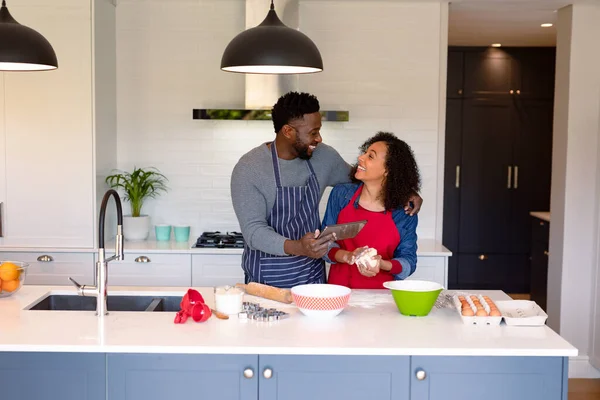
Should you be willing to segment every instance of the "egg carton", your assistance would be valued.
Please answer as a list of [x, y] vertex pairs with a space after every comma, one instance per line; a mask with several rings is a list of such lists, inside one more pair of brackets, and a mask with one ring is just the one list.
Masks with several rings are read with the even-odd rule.
[[507, 301], [499, 301], [495, 302], [507, 325], [522, 326], [540, 326], [545, 325], [548, 316], [540, 306], [535, 301], [523, 300], [509, 300]]
[[[464, 324], [475, 325], [487, 325], [496, 326], [500, 324], [502, 320], [502, 315], [498, 316], [490, 316], [489, 314], [491, 310], [489, 305], [482, 295], [478, 294], [479, 295], [468, 293], [456, 293], [453, 297], [453, 301], [456, 309]], [[462, 315], [462, 308], [461, 301], [459, 300], [459, 296], [463, 296], [470, 306], [474, 314], [478, 311], [473, 302], [471, 295], [477, 298], [483, 307], [487, 315], [485, 316], [466, 316]]]

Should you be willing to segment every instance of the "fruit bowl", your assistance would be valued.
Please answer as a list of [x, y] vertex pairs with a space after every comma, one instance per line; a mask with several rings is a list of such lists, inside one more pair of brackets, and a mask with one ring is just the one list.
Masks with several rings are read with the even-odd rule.
[[17, 261], [10, 261], [0, 261], [0, 298], [4, 297], [8, 297], [19, 291], [24, 283], [29, 265], [28, 263]]
[[394, 301], [400, 313], [409, 316], [425, 316], [429, 314], [435, 303], [440, 293], [443, 289], [443, 286], [436, 282], [419, 280], [402, 280], [398, 281], [393, 281], [385, 282], [383, 286], [391, 290]]
[[292, 298], [299, 309], [306, 316], [317, 318], [331, 318], [336, 316], [347, 306], [352, 290], [344, 286], [329, 284], [306, 284], [296, 286], [291, 289]]

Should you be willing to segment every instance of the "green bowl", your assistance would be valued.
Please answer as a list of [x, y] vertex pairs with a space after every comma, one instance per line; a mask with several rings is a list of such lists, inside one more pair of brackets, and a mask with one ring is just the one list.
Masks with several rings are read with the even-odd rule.
[[398, 309], [401, 314], [409, 316], [425, 316], [429, 314], [435, 303], [440, 293], [443, 289], [443, 286], [435, 282], [419, 280], [401, 280], [399, 281], [392, 281], [386, 282], [382, 285], [391, 290], [393, 298]]

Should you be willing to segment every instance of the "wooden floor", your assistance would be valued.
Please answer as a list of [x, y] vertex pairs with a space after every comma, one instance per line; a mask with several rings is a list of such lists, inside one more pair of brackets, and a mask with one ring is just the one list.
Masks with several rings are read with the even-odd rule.
[[[569, 383], [568, 400], [600, 400], [600, 379], [569, 379]], [[529, 300], [530, 298], [529, 294], [514, 294], [512, 293], [508, 295], [513, 299], [518, 300]]]
[[600, 400], [600, 379], [569, 379], [568, 400]]

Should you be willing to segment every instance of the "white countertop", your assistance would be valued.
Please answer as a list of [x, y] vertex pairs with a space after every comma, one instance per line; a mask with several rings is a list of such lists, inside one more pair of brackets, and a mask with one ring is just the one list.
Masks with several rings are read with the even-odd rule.
[[[463, 324], [456, 310], [434, 308], [427, 317], [405, 317], [398, 312], [388, 290], [371, 290], [353, 291], [349, 306], [333, 320], [321, 321], [304, 316], [296, 307], [245, 295], [245, 301], [257, 302], [266, 307], [273, 307], [291, 313], [288, 319], [272, 322], [243, 321], [234, 316], [227, 320], [220, 320], [213, 316], [205, 322], [197, 323], [190, 319], [184, 324], [173, 324], [175, 312], [113, 312], [104, 318], [97, 318], [92, 311], [32, 311], [23, 309], [48, 293], [75, 293], [66, 287], [25, 286], [12, 297], [0, 298], [0, 351], [101, 352], [247, 354], [317, 354], [340, 355], [463, 355], [554, 356], [576, 356], [577, 350], [547, 326], [529, 327], [501, 326], [476, 326]], [[147, 293], [182, 296], [188, 288], [114, 288], [109, 288], [109, 294]], [[495, 300], [509, 299], [502, 291], [480, 291]], [[201, 292], [209, 305], [213, 306], [212, 288], [195, 288]]]
[[550, 212], [534, 211], [529, 213], [531, 214], [530, 215], [537, 218], [541, 219], [545, 221], [550, 222]]

